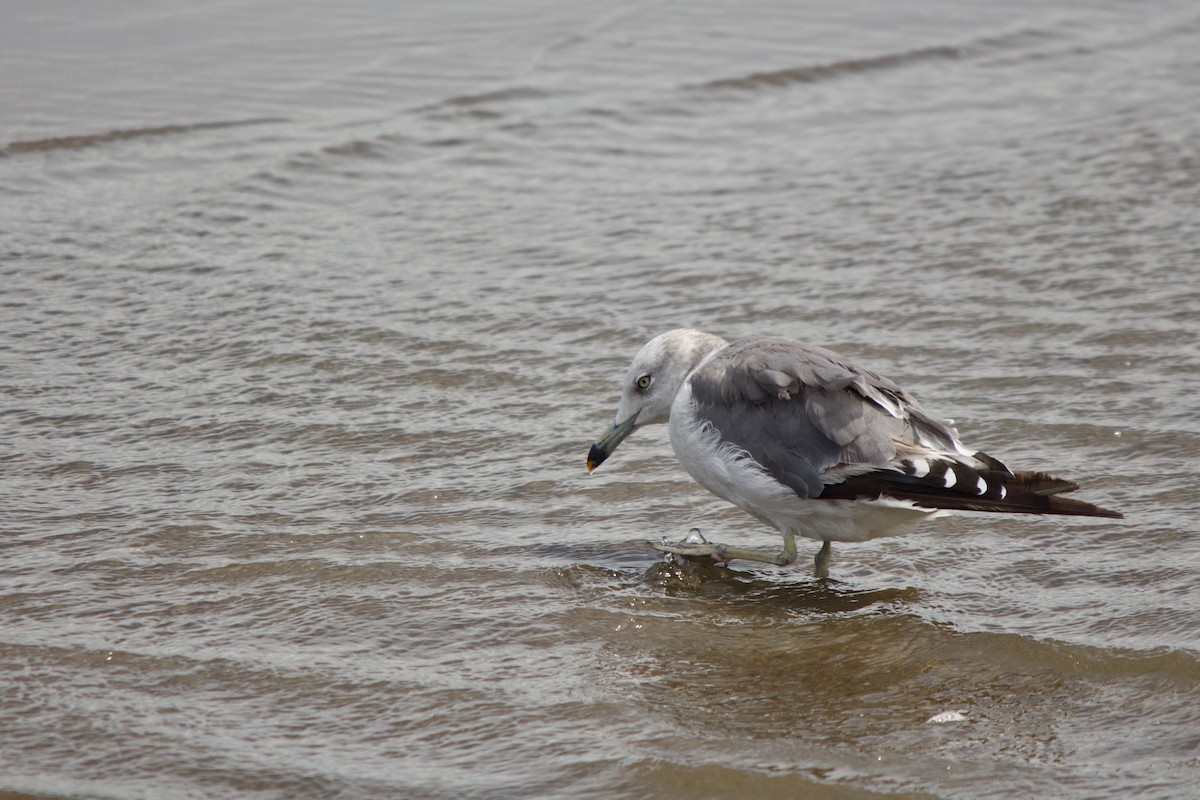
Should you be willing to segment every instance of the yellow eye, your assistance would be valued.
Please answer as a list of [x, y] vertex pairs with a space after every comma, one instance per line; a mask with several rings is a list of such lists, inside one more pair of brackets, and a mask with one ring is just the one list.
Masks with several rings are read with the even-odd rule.
[[651, 385], [652, 379], [650, 375], [643, 375], [637, 379], [636, 384], [638, 388], [643, 390], [647, 389]]

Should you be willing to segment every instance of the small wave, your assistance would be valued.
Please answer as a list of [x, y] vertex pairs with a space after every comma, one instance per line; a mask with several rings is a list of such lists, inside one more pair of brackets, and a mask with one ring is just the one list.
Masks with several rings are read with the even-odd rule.
[[700, 85], [700, 89], [754, 89], [762, 87], [814, 82], [842, 77], [851, 74], [895, 68], [932, 60], [949, 60], [961, 58], [965, 52], [964, 48], [945, 46], [937, 46], [900, 53], [857, 59], [851, 59], [825, 64], [766, 72], [759, 72], [740, 77], [714, 80]]
[[0, 149], [0, 154], [8, 155], [64, 149], [75, 149], [146, 137], [154, 137], [189, 133], [197, 131], [284, 122], [284, 118], [255, 118], [257, 119], [167, 125], [125, 129], [117, 129], [95, 134], [85, 134], [30, 140], [13, 141]]
[[447, 115], [465, 115], [484, 118], [491, 118], [501, 116], [498, 112], [492, 110], [490, 106], [506, 103], [540, 99], [552, 96], [549, 92], [529, 87], [512, 87], [492, 91], [452, 96], [414, 109], [419, 113], [432, 115], [436, 117]]
[[904, 67], [931, 61], [964, 59], [969, 57], [1001, 53], [1016, 55], [1043, 47], [1047, 44], [1071, 40], [1071, 33], [1050, 28], [1023, 28], [978, 38], [961, 45], [947, 45], [933, 46], [902, 52], [768, 72], [758, 72], [740, 77], [713, 80], [693, 87], [701, 89], [753, 89], [834, 79], [856, 74]]
[[517, 87], [476, 94], [471, 94], [452, 97], [444, 101], [444, 105], [455, 106], [471, 106], [489, 103], [529, 99], [539, 99], [547, 96], [547, 92], [538, 89], [523, 87]]

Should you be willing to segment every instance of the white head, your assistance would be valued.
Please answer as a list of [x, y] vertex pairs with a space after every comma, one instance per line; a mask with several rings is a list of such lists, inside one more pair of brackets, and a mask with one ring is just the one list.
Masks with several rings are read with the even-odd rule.
[[722, 338], [691, 329], [676, 329], [655, 337], [643, 346], [634, 358], [623, 380], [621, 397], [614, 423], [590, 449], [587, 464], [589, 472], [603, 462], [631, 432], [646, 425], [667, 422], [676, 395], [689, 374], [710, 354], [728, 344]]

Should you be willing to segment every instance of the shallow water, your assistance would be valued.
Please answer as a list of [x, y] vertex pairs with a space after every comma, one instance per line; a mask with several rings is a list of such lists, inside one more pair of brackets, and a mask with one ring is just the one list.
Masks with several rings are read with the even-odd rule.
[[[1200, 15], [1191, 4], [739, 4], [452, 4], [219, 2], [142, 4], [111, 0], [89, 16], [39, 3], [14, 3], [0, 32], [0, 525], [0, 792], [15, 797], [779, 797], [1178, 798], [1200, 796], [1200, 553], [1195, 476], [1200, 463], [1200, 82]], [[663, 565], [642, 542], [700, 527], [711, 540], [767, 545], [773, 534], [692, 484], [672, 458], [664, 429], [641, 431], [591, 477], [582, 466], [589, 444], [614, 414], [618, 379], [645, 338], [682, 324], [732, 337], [769, 330], [833, 347], [901, 381], [976, 446], [1022, 468], [1049, 469], [1083, 483], [1082, 498], [1124, 511], [1126, 521], [951, 517], [908, 537], [838, 547], [828, 585], [797, 569]]]

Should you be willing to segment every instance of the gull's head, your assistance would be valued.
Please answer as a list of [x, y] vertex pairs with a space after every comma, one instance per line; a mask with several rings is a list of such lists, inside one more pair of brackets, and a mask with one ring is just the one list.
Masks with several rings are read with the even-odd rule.
[[668, 422], [671, 407], [680, 388], [689, 375], [709, 354], [726, 345], [724, 339], [691, 329], [676, 329], [655, 337], [645, 344], [634, 358], [622, 382], [620, 399], [614, 422], [591, 448], [586, 462], [589, 473], [606, 460], [623, 440], [635, 430], [646, 425]]

